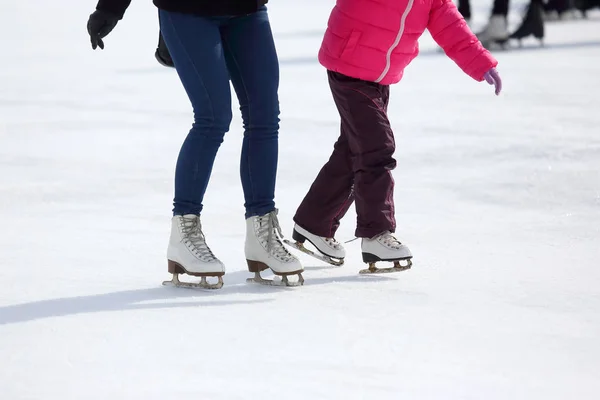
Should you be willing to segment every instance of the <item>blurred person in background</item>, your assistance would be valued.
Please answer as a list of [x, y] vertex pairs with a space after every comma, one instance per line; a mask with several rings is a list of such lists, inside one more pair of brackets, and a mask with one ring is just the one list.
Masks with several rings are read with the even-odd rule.
[[[509, 32], [507, 18], [510, 6], [510, 0], [494, 0], [489, 21], [482, 31], [477, 33], [477, 37], [487, 49], [496, 45], [504, 46], [511, 39], [515, 39], [519, 40], [532, 36], [542, 41], [544, 37], [544, 10], [542, 0], [531, 0], [528, 6], [527, 11], [519, 27], [512, 33]], [[470, 21], [471, 17], [471, 9], [469, 0], [459, 0], [458, 8], [465, 20]], [[567, 0], [555, 0], [558, 1], [569, 1]]]

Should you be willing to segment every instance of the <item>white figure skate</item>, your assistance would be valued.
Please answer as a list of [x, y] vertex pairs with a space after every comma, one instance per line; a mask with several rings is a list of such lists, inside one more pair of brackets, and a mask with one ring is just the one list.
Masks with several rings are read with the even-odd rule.
[[[197, 288], [218, 289], [223, 286], [223, 281], [222, 277], [225, 273], [225, 268], [222, 262], [216, 258], [208, 246], [202, 229], [199, 215], [190, 214], [181, 216], [173, 216], [172, 221], [171, 234], [167, 252], [168, 264], [168, 269], [169, 273], [173, 274], [172, 280], [163, 282], [163, 285], [171, 285], [179, 287]], [[201, 277], [200, 283], [193, 283], [181, 282], [179, 279], [179, 274], [184, 274]], [[218, 277], [218, 282], [214, 284], [207, 283], [207, 277]]]
[[[403, 244], [394, 237], [388, 230], [370, 239], [366, 238], [362, 238], [362, 253], [363, 261], [370, 266], [366, 269], [360, 270], [359, 274], [387, 273], [404, 271], [410, 269], [412, 265], [412, 255], [408, 247]], [[394, 263], [394, 266], [390, 268], [377, 268], [376, 263], [382, 261], [390, 261]]]
[[485, 48], [491, 49], [497, 46], [505, 49], [509, 39], [508, 27], [506, 18], [502, 15], [492, 15], [486, 27], [480, 32], [475, 35]]
[[[254, 216], [246, 219], [246, 230], [245, 253], [249, 271], [256, 275], [252, 278], [247, 279], [248, 282], [254, 282], [266, 285], [281, 285], [278, 282], [262, 278], [260, 272], [270, 268], [275, 275], [281, 276], [281, 284], [288, 286], [298, 286], [303, 284], [304, 280], [302, 274], [303, 268], [299, 260], [288, 251], [280, 239], [282, 236], [277, 217], [277, 209], [267, 214], [260, 216]], [[297, 275], [299, 279], [295, 282], [291, 282], [287, 279], [289, 275]]]
[[[295, 248], [317, 259], [335, 266], [340, 266], [344, 264], [344, 260], [346, 253], [343, 245], [334, 239], [336, 238], [328, 238], [315, 235], [311, 233], [297, 224], [296, 224], [294, 228], [292, 236], [295, 242], [292, 242], [287, 239], [283, 241], [290, 246]], [[319, 253], [315, 253], [315, 252], [306, 248], [304, 244], [307, 240], [317, 249]]]

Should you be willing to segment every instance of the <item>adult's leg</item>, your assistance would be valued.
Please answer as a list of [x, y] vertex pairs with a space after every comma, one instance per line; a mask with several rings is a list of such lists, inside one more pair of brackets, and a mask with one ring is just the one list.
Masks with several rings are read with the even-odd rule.
[[529, 36], [532, 35], [541, 41], [544, 37], [545, 33], [544, 20], [544, 12], [542, 0], [531, 0], [526, 14], [518, 28], [511, 34], [511, 38], [520, 40]]
[[494, 0], [493, 6], [490, 18], [488, 23], [482, 31], [476, 34], [478, 38], [485, 47], [489, 47], [496, 43], [503, 43], [507, 41], [509, 37], [507, 17], [509, 8], [509, 0]]
[[232, 82], [239, 100], [245, 130], [241, 158], [240, 173], [245, 197], [246, 235], [244, 250], [249, 271], [257, 273], [269, 267], [275, 274], [284, 276], [302, 273], [303, 268], [299, 260], [289, 252], [279, 237], [280, 229], [276, 214], [274, 198], [278, 158], [279, 103], [278, 97], [279, 77], [278, 61], [266, 7], [262, 9], [254, 13], [226, 19], [221, 29], [226, 59]]
[[465, 20], [469, 21], [471, 18], [471, 13], [470, 0], [459, 0], [458, 3], [458, 10]]
[[279, 87], [279, 64], [266, 8], [264, 7], [258, 12], [228, 19], [221, 28], [225, 56], [231, 79], [239, 101], [244, 127], [244, 134], [240, 165], [240, 173], [245, 199], [246, 218], [266, 214], [276, 209], [274, 200], [278, 160], [279, 107], [278, 91]]
[[208, 184], [216, 154], [223, 140], [224, 134], [229, 128], [232, 117], [229, 78], [225, 61], [218, 21], [197, 16], [160, 10], [161, 31], [173, 59], [175, 67], [192, 105], [194, 114], [194, 122], [181, 148], [176, 166], [175, 181], [174, 215], [199, 214], [202, 210], [202, 202]]
[[510, 2], [510, 0], [494, 0], [492, 11], [492, 15], [500, 15], [505, 17], [506, 18], [508, 14]]

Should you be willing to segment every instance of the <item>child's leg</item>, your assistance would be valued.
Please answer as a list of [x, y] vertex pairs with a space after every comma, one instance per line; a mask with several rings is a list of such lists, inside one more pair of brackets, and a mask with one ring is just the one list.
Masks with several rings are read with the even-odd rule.
[[392, 157], [395, 150], [394, 136], [387, 115], [387, 107], [389, 99], [389, 86], [352, 78], [329, 70], [329, 82], [344, 128], [343, 132], [348, 144], [354, 178], [354, 192], [357, 215], [356, 237], [370, 238], [385, 231], [394, 232], [396, 227], [393, 198], [394, 182], [391, 172], [396, 166], [396, 160]]
[[334, 146], [334, 150], [328, 162], [323, 166], [308, 192], [297, 210], [294, 220], [297, 224], [315, 235], [325, 237], [334, 237], [341, 219], [353, 202], [354, 196], [352, 188], [353, 184], [353, 178], [351, 158], [347, 138], [344, 132], [344, 123], [342, 123], [340, 136]]

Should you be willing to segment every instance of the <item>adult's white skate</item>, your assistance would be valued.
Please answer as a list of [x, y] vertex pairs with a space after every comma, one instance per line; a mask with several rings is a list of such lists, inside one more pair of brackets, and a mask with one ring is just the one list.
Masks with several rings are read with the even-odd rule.
[[[295, 242], [292, 242], [286, 239], [284, 243], [299, 250], [308, 255], [335, 266], [340, 266], [344, 264], [344, 260], [346, 253], [344, 247], [334, 238], [330, 238], [318, 236], [311, 233], [302, 227], [296, 224], [294, 228], [292, 236]], [[318, 250], [319, 254], [307, 248], [303, 245], [307, 241], [309, 242]]]
[[488, 49], [492, 49], [499, 46], [500, 48], [505, 49], [507, 43], [508, 43], [510, 35], [508, 31], [508, 27], [506, 17], [502, 15], [492, 15], [488, 23], [482, 31], [476, 34], [477, 37], [484, 47]]
[[[369, 265], [367, 269], [360, 270], [359, 273], [364, 274], [383, 273], [398, 272], [410, 269], [412, 265], [412, 255], [408, 247], [403, 244], [394, 237], [388, 230], [370, 239], [366, 238], [362, 238], [362, 253], [363, 261]], [[389, 261], [393, 262], [394, 266], [389, 268], [380, 268], [376, 267], [376, 263], [381, 261]]]
[[[169, 273], [173, 274], [172, 280], [163, 282], [163, 285], [171, 285], [179, 287], [217, 289], [223, 287], [223, 281], [222, 277], [225, 273], [225, 268], [222, 262], [216, 258], [208, 246], [202, 230], [200, 218], [198, 215], [190, 214], [191, 215], [175, 216], [172, 219], [171, 234], [167, 252], [168, 264], [168, 269]], [[184, 274], [201, 277], [201, 281], [197, 283], [180, 282], [179, 278], [179, 274]], [[213, 284], [207, 282], [207, 277], [218, 277], [218, 282]]]
[[[248, 282], [254, 282], [266, 285], [275, 285], [296, 286], [302, 285], [304, 281], [302, 274], [303, 268], [299, 260], [288, 251], [281, 240], [282, 235], [277, 218], [277, 209], [267, 214], [260, 216], [254, 216], [246, 219], [246, 229], [245, 252], [249, 271], [256, 275], [252, 278], [247, 279]], [[275, 275], [281, 276], [281, 283], [275, 281], [262, 278], [260, 272], [270, 268]], [[294, 282], [290, 282], [287, 277], [291, 275], [298, 275], [298, 280]]]

